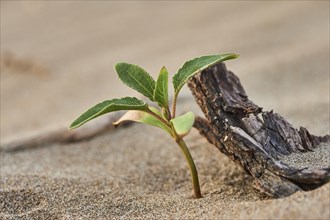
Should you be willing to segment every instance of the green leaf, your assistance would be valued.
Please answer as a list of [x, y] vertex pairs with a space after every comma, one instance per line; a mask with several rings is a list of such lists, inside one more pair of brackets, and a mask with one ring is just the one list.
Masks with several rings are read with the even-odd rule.
[[[158, 127], [169, 133], [171, 135], [172, 135], [168, 127], [164, 125], [161, 121], [146, 112], [134, 110], [131, 110], [126, 113], [119, 119], [115, 122], [112, 124], [116, 126], [126, 121], [133, 121], [142, 123], [157, 127]], [[149, 109], [160, 116], [161, 116], [161, 113], [155, 108], [150, 106]]]
[[174, 128], [178, 135], [183, 136], [184, 136], [189, 133], [193, 125], [195, 120], [195, 116], [193, 112], [188, 112], [183, 115], [182, 115], [171, 120], [170, 121], [170, 122]]
[[173, 83], [175, 91], [175, 94], [178, 94], [181, 89], [188, 79], [199, 72], [213, 65], [226, 60], [233, 59], [237, 58], [239, 56], [236, 54], [230, 53], [228, 54], [204, 56], [203, 56], [186, 62], [173, 77]]
[[155, 101], [154, 100], [153, 96], [155, 87], [155, 82], [153, 78], [143, 69], [140, 67], [136, 65], [125, 63], [119, 63], [115, 65], [115, 68], [117, 72], [119, 77], [122, 81], [124, 83], [128, 86], [139, 92], [150, 99], [151, 101]]
[[115, 111], [124, 110], [136, 110], [147, 111], [148, 107], [147, 103], [143, 102], [143, 101], [133, 97], [124, 97], [126, 98], [108, 100], [98, 104], [88, 110], [79, 117], [70, 125], [69, 129], [73, 129], [78, 127], [91, 120], [104, 114]]
[[154, 92], [154, 99], [159, 105], [161, 107], [167, 108], [168, 106], [168, 72], [166, 68], [164, 67], [163, 67], [160, 72], [157, 80]]

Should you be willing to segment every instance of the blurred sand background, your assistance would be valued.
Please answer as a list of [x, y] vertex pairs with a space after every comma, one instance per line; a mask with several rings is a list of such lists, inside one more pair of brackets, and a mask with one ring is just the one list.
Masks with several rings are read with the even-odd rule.
[[[67, 125], [84, 110], [101, 100], [138, 94], [121, 84], [113, 68], [115, 63], [123, 61], [140, 65], [155, 77], [164, 64], [172, 75], [180, 68], [184, 61], [202, 55], [230, 52], [241, 53], [240, 59], [227, 61], [227, 67], [238, 75], [251, 100], [268, 110], [274, 109], [296, 126], [304, 126], [317, 135], [329, 134], [329, 1], [208, 1], [158, 2], [140, 1], [115, 2], [105, 1], [1, 1], [1, 143]], [[148, 218], [235, 218], [330, 219], [330, 191], [329, 184], [314, 191], [296, 194], [290, 197], [278, 200], [270, 200], [252, 189], [250, 177], [234, 163], [221, 154], [194, 131], [187, 140], [199, 170], [202, 187], [205, 197], [197, 201], [189, 199], [191, 186], [188, 170], [179, 149], [159, 131], [140, 124], [116, 130], [82, 143], [46, 146], [36, 149], [13, 153], [1, 153], [0, 218], [52, 218], [69, 219], [81, 217], [86, 218]], [[198, 113], [198, 108], [186, 87], [183, 94], [181, 110], [193, 109]], [[149, 137], [143, 136], [148, 131]]]

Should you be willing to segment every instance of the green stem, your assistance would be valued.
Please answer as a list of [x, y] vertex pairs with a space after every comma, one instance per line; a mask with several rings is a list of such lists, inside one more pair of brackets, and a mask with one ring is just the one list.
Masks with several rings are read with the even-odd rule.
[[172, 103], [172, 118], [175, 118], [176, 112], [176, 105], [178, 94], [174, 94], [173, 100]]
[[[153, 116], [159, 120], [172, 131], [172, 136], [176, 142], [179, 146], [183, 153], [190, 169], [194, 191], [194, 196], [196, 199], [202, 197], [201, 193], [200, 188], [197, 170], [195, 164], [191, 155], [188, 148], [187, 148], [186, 144], [182, 138], [176, 133], [174, 127], [171, 126], [168, 121], [167, 121], [163, 118], [149, 109], [147, 112], [148, 113]], [[173, 119], [175, 116], [175, 108], [177, 96], [174, 96], [173, 105], [173, 115]]]
[[192, 180], [194, 191], [194, 196], [196, 199], [202, 197], [200, 189], [199, 181], [198, 176], [197, 170], [195, 164], [191, 155], [184, 141], [180, 136], [176, 141], [176, 142], [180, 147], [185, 157], [190, 169]]
[[162, 107], [162, 113], [164, 117], [167, 121], [170, 121], [171, 119], [171, 113], [168, 107]]
[[172, 118], [171, 113], [171, 112], [168, 106], [166, 109], [168, 113], [169, 118], [168, 119], [169, 122]]
[[167, 122], [169, 121], [167, 121], [163, 118], [149, 109], [147, 110], [149, 111], [145, 111], [148, 113], [159, 120], [160, 121], [171, 130], [172, 130], [172, 129], [169, 123]]

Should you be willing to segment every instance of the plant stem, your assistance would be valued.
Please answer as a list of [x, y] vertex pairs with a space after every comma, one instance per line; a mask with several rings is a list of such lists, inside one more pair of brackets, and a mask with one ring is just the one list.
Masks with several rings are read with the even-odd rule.
[[147, 110], [149, 111], [145, 111], [156, 118], [160, 121], [171, 130], [172, 130], [172, 129], [168, 122], [163, 118], [149, 109]]
[[170, 110], [168, 106], [166, 109], [168, 113], [169, 119], [168, 117], [168, 121], [172, 119], [171, 111]]
[[174, 94], [173, 100], [172, 103], [172, 118], [175, 118], [176, 112], [176, 105], [178, 94]]
[[164, 118], [168, 121], [172, 120], [171, 119], [171, 113], [169, 109], [169, 107], [162, 107], [161, 111], [162, 109], [162, 114]]
[[187, 147], [184, 141], [180, 136], [177, 140], [176, 138], [176, 142], [180, 147], [185, 157], [187, 162], [190, 169], [192, 180], [194, 191], [194, 196], [196, 199], [202, 197], [200, 189], [199, 181], [198, 176], [197, 170], [194, 162], [188, 148]]

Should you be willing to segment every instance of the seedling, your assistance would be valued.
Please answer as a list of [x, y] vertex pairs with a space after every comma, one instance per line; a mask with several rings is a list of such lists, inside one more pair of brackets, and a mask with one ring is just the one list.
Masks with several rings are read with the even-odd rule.
[[194, 162], [185, 142], [184, 143], [183, 137], [188, 134], [192, 127], [195, 119], [194, 112], [188, 112], [180, 116], [176, 117], [176, 108], [178, 95], [183, 86], [191, 77], [210, 66], [226, 60], [238, 58], [238, 54], [228, 54], [205, 56], [188, 61], [183, 65], [173, 77], [172, 81], [174, 88], [174, 96], [172, 100], [171, 111], [170, 108], [168, 94], [168, 70], [163, 66], [156, 81], [143, 69], [139, 66], [126, 63], [119, 63], [115, 65], [115, 69], [123, 83], [147, 97], [150, 101], [158, 104], [158, 108], [152, 107], [145, 102], [134, 97], [127, 97], [119, 99], [115, 99], [107, 100], [96, 105], [84, 113], [71, 124], [69, 129], [74, 129], [95, 118], [107, 113], [122, 110], [129, 110], [117, 121], [113, 125], [117, 125], [124, 121], [133, 121], [143, 123], [160, 128], [170, 135], [178, 145], [182, 151], [189, 166], [191, 174], [195, 198], [202, 198], [201, 194], [197, 170]]

